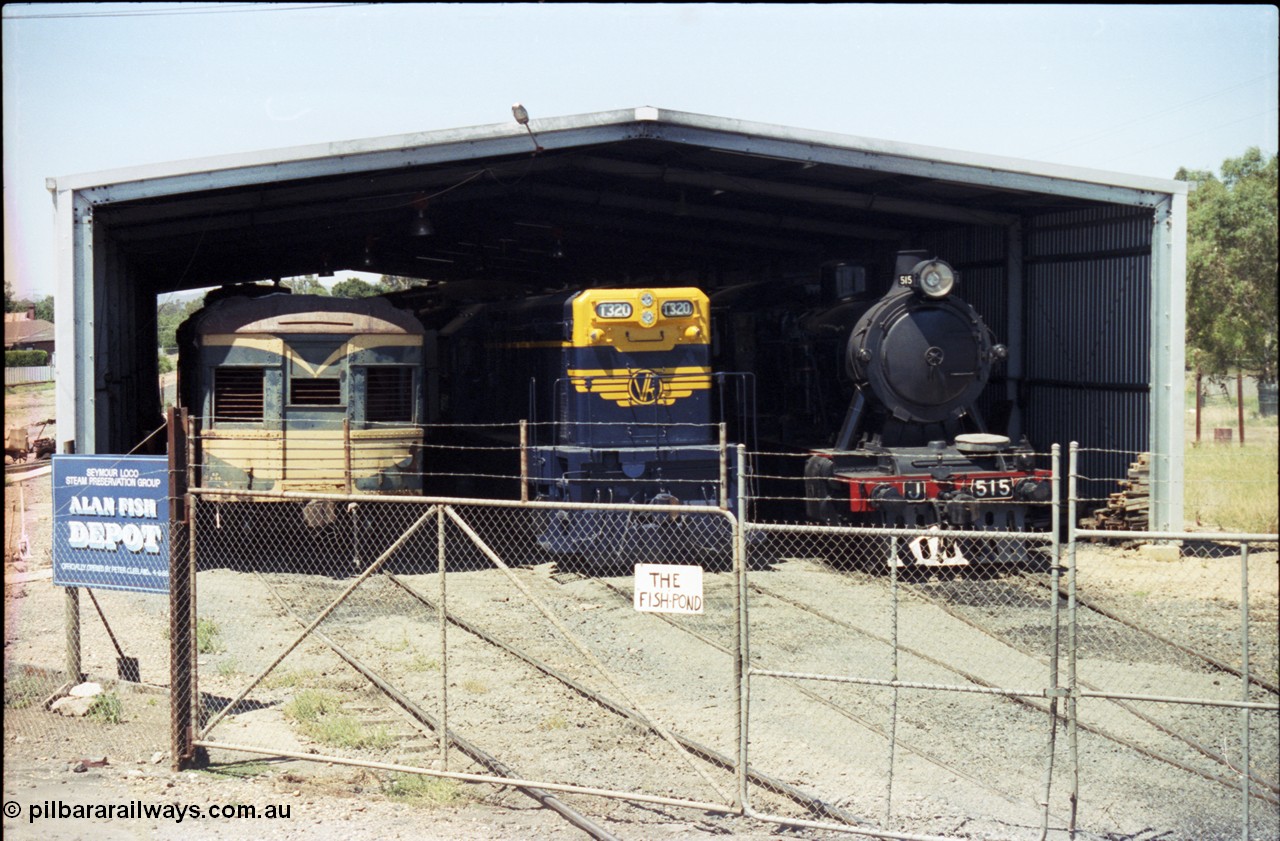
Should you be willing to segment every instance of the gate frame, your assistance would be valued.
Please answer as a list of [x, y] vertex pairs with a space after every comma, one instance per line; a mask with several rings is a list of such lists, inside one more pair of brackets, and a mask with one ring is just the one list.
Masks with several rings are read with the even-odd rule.
[[[715, 517], [727, 520], [736, 545], [742, 530], [739, 520], [728, 510], [703, 506], [565, 503], [406, 496], [377, 496], [377, 503], [424, 506], [430, 509], [357, 577], [266, 670], [255, 676], [241, 693], [201, 727], [197, 672], [194, 659], [196, 605], [196, 529], [194, 514], [202, 498], [353, 502], [369, 502], [368, 495], [357, 495], [259, 491], [233, 491], [187, 487], [185, 515], [191, 526], [182, 574], [190, 587], [171, 589], [171, 621], [175, 626], [172, 640], [186, 639], [186, 645], [173, 644], [172, 653], [175, 676], [183, 668], [190, 670], [181, 686], [190, 691], [190, 703], [184, 703], [178, 691], [172, 699], [174, 768], [180, 770], [205, 763], [208, 749], [218, 749], [345, 765], [533, 790], [578, 794], [736, 815], [743, 814], [741, 803], [718, 803], [496, 775], [476, 774], [369, 761], [316, 753], [304, 754], [256, 746], [221, 742], [207, 737], [210, 731], [272, 671], [288, 654], [310, 636], [321, 622], [381, 566], [411, 533], [432, 516], [438, 517], [442, 527], [444, 516], [460, 522], [452, 507], [630, 512]], [[462, 531], [496, 566], [507, 567], [478, 536], [462, 522]], [[646, 715], [649, 727], [672, 741], [669, 734]], [[460, 741], [441, 724], [441, 740]], [[439, 563], [444, 564], [443, 542], [437, 541]], [[189, 609], [182, 610], [179, 601], [185, 595], [189, 600]], [[746, 774], [739, 761], [736, 773], [741, 777]], [[373, 682], [375, 688], [387, 695], [385, 688]], [[181, 616], [188, 623], [177, 629]], [[740, 733], [746, 728], [739, 722]]]

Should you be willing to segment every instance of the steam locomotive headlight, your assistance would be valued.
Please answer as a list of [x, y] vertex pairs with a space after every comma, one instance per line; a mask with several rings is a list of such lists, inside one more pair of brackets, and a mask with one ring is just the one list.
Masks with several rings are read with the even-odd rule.
[[950, 294], [955, 285], [956, 277], [954, 270], [947, 264], [941, 261], [931, 261], [918, 268], [915, 273], [919, 279], [919, 289], [924, 296], [932, 298], [943, 298]]
[[629, 318], [632, 313], [632, 305], [627, 302], [603, 302], [596, 305], [595, 310], [597, 316], [603, 319], [622, 319]]

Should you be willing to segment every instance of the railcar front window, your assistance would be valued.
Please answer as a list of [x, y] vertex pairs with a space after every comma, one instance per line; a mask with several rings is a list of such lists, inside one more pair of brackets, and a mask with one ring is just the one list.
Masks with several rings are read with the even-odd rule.
[[390, 423], [408, 423], [413, 421], [413, 392], [412, 369], [401, 366], [371, 366], [366, 369], [366, 418], [369, 422]]
[[264, 368], [231, 368], [215, 368], [214, 375], [214, 394], [213, 413], [215, 422], [262, 422], [264, 414]]

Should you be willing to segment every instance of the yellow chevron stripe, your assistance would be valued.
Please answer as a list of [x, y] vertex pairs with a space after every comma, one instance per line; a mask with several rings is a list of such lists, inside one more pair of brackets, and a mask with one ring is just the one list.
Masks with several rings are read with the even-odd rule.
[[568, 369], [567, 374], [576, 391], [583, 394], [593, 394], [624, 408], [649, 405], [670, 406], [678, 400], [690, 396], [696, 391], [708, 390], [711, 385], [710, 368], [691, 366], [659, 369]]

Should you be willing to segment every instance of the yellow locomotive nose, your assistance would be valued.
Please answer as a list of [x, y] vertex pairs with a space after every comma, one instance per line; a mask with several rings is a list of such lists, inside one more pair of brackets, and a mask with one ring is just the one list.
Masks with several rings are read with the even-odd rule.
[[575, 347], [608, 346], [624, 352], [669, 350], [681, 344], [705, 344], [709, 335], [709, 309], [706, 294], [693, 286], [652, 290], [636, 289], [594, 289], [581, 292], [572, 301], [573, 328], [570, 344]]

